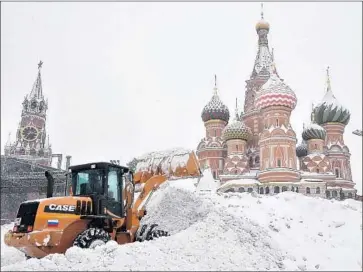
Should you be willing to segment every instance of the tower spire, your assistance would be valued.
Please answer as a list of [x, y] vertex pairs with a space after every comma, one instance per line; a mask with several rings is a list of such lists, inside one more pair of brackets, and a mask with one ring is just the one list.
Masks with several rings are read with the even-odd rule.
[[254, 67], [251, 78], [253, 78], [260, 74], [264, 77], [268, 76], [269, 67], [273, 58], [268, 45], [268, 38], [267, 36], [269, 32], [270, 26], [268, 22], [264, 19], [264, 16], [263, 3], [261, 3], [261, 19], [257, 22], [256, 26], [256, 30], [258, 35], [258, 50], [255, 61]]
[[329, 71], [330, 67], [328, 66], [326, 70], [327, 74], [326, 82], [327, 86], [327, 92], [331, 91], [331, 88], [330, 75]]
[[31, 91], [29, 99], [34, 98], [39, 99], [43, 99], [42, 85], [41, 74], [41, 70], [43, 63], [41, 60], [38, 64], [38, 73], [37, 78], [33, 85], [32, 91]]
[[214, 90], [213, 88], [214, 92], [214, 95], [217, 95], [217, 89], [218, 91], [217, 84], [217, 77], [215, 73], [214, 78]]
[[238, 120], [239, 119], [238, 106], [238, 99], [236, 96], [235, 110], [235, 119]]

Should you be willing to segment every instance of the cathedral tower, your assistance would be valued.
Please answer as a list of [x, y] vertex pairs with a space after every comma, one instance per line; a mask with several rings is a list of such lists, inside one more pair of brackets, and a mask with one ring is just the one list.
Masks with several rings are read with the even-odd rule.
[[16, 141], [13, 143], [9, 140], [5, 147], [5, 156], [13, 156], [31, 160], [43, 165], [50, 166], [51, 164], [52, 151], [49, 142], [49, 137], [47, 137], [46, 128], [46, 114], [48, 107], [48, 103], [44, 97], [42, 87], [41, 70], [43, 62], [41, 60], [38, 65], [38, 74], [30, 93], [24, 97], [22, 105], [21, 119], [16, 134]]
[[224, 174], [239, 175], [243, 174], [249, 170], [248, 159], [246, 155], [246, 149], [247, 141], [251, 135], [251, 130], [241, 121], [238, 113], [237, 100], [236, 101], [235, 117], [232, 123], [228, 124], [223, 131], [223, 138], [227, 145], [227, 157], [225, 163], [224, 170]]
[[263, 130], [263, 118], [257, 106], [256, 108], [255, 101], [256, 97], [260, 90], [263, 84], [265, 84], [270, 77], [270, 73], [274, 58], [273, 49], [271, 52], [268, 43], [268, 34], [270, 30], [270, 24], [264, 19], [263, 4], [261, 4], [261, 18], [257, 23], [255, 28], [258, 36], [258, 48], [252, 73], [249, 80], [246, 81], [246, 86], [244, 106], [244, 113], [242, 117], [245, 124], [252, 130], [252, 134], [247, 143], [248, 154], [250, 167], [257, 169], [260, 167], [259, 148], [258, 144], [259, 140], [259, 135]]
[[327, 85], [326, 92], [321, 103], [316, 106], [313, 110], [313, 113], [316, 123], [320, 125], [325, 129], [326, 133], [325, 141], [324, 145], [326, 149], [325, 152], [329, 159], [330, 163], [330, 169], [336, 176], [339, 181], [340, 185], [349, 187], [355, 185], [352, 181], [350, 158], [350, 153], [348, 147], [345, 145], [343, 136], [345, 128], [350, 119], [350, 112], [338, 102], [333, 93], [331, 87], [329, 71], [329, 66], [327, 72]]
[[228, 123], [230, 115], [227, 107], [221, 100], [218, 94], [217, 79], [215, 75], [215, 85], [213, 91], [213, 95], [211, 99], [204, 108], [201, 115], [203, 121], [206, 129], [206, 134], [199, 144], [197, 149], [197, 153], [201, 166], [209, 165], [215, 179], [218, 175], [222, 173], [224, 165], [224, 158], [226, 157], [227, 149], [223, 141], [222, 136], [222, 132], [225, 127]]
[[264, 129], [260, 136], [259, 147], [260, 145], [260, 171], [258, 175], [259, 182], [293, 182], [299, 180], [299, 175], [297, 171], [296, 150], [295, 151], [296, 141], [296, 135], [291, 126], [290, 121], [290, 116], [292, 111], [295, 107], [297, 102], [296, 96], [292, 89], [279, 78], [273, 64], [270, 71], [270, 78], [262, 87], [257, 96], [255, 104], [260, 110], [262, 114], [264, 122]]
[[316, 124], [314, 115], [312, 112], [311, 117], [311, 124], [303, 128], [302, 137], [306, 144], [306, 149], [307, 153], [304, 157], [300, 159], [303, 165], [303, 169], [306, 171], [320, 173], [325, 173], [329, 171], [329, 166], [330, 162], [324, 153], [324, 145], [326, 136], [326, 132], [324, 128], [317, 124]]

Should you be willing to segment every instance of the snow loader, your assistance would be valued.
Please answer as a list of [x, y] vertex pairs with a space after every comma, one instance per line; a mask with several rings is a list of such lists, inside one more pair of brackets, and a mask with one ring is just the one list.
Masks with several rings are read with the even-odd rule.
[[[44, 172], [47, 179], [47, 197], [43, 199], [32, 200], [21, 203], [12, 229], [4, 235], [5, 244], [24, 252], [27, 258], [40, 258], [55, 253], [63, 253], [70, 247], [92, 248], [104, 244], [110, 240], [114, 240], [119, 244], [123, 244], [138, 241], [151, 240], [161, 236], [169, 236], [167, 232], [157, 228], [156, 224], [150, 226], [144, 225], [140, 227], [140, 220], [146, 214], [145, 207], [155, 190], [164, 182], [169, 179], [200, 178], [202, 174], [195, 152], [186, 150], [174, 150], [165, 152], [154, 152], [140, 158], [134, 174], [129, 168], [112, 163], [100, 162], [71, 166], [67, 174], [65, 196], [53, 197], [53, 188], [54, 180], [51, 172]], [[135, 193], [135, 186], [139, 186], [140, 194]]]

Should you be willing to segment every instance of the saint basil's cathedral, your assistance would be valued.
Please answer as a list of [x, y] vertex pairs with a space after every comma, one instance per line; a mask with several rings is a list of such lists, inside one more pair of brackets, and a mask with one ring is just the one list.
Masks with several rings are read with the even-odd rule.
[[205, 137], [198, 144], [197, 153], [201, 166], [210, 168], [215, 179], [219, 179], [221, 184], [218, 190], [222, 192], [256, 192], [260, 194], [274, 194], [285, 191], [292, 191], [310, 195], [336, 199], [355, 198], [356, 194], [355, 184], [352, 180], [349, 149], [344, 142], [344, 130], [350, 119], [350, 112], [337, 101], [332, 91], [330, 80], [329, 69], [327, 69], [326, 92], [320, 103], [313, 108], [311, 114], [311, 123], [304, 127], [302, 134], [302, 142], [298, 145], [296, 135], [290, 123], [290, 116], [297, 103], [297, 98], [294, 92], [279, 75], [276, 68], [273, 51], [269, 49], [268, 38], [270, 26], [261, 13], [261, 19], [256, 25], [256, 30], [258, 37], [258, 50], [251, 76], [246, 82], [244, 109], [242, 115], [236, 106], [233, 116], [219, 96], [216, 83], [211, 99], [203, 109], [201, 115], [206, 131]]

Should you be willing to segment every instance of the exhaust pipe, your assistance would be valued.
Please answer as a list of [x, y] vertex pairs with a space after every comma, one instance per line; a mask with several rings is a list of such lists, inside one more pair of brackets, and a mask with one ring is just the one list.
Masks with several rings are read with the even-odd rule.
[[52, 175], [49, 171], [45, 171], [45, 176], [47, 179], [47, 193], [46, 197], [49, 198], [51, 198], [53, 195], [53, 193], [54, 179]]

